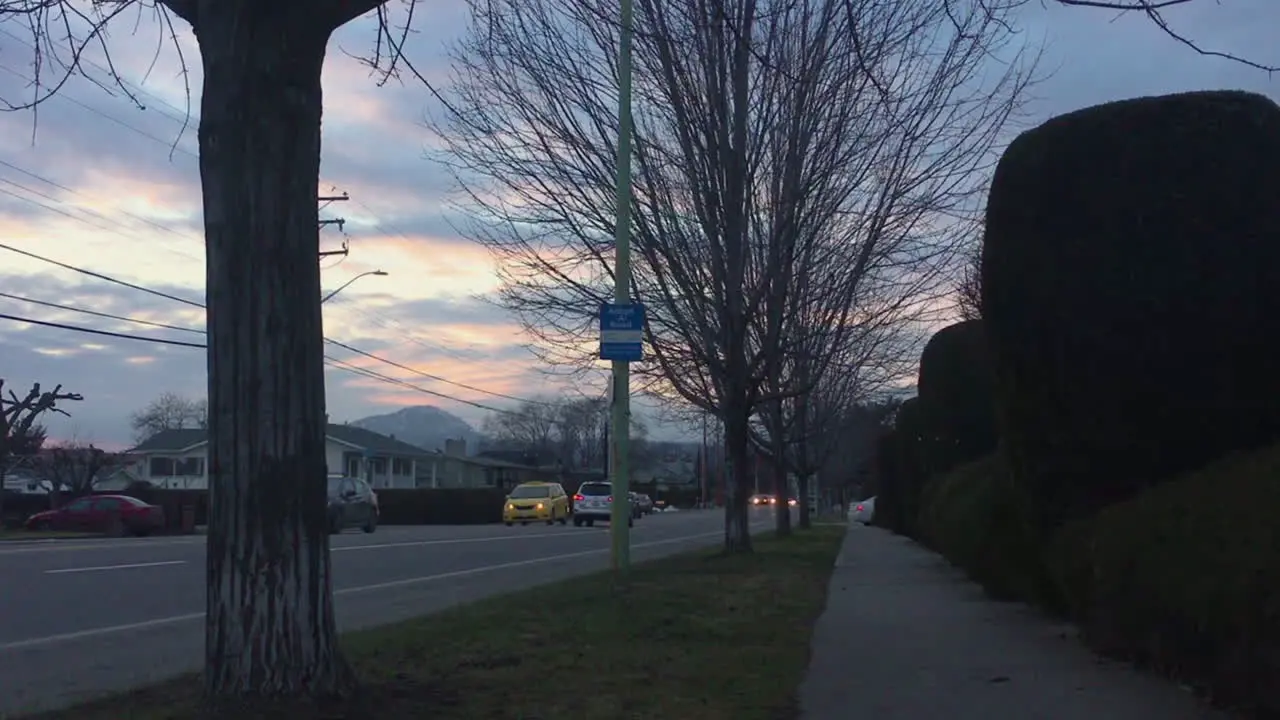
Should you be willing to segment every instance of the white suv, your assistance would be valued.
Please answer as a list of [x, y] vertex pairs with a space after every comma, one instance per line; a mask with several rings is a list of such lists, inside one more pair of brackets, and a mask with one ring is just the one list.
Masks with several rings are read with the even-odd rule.
[[[612, 514], [613, 492], [611, 483], [596, 481], [582, 483], [574, 497], [573, 516], [573, 523], [577, 527], [584, 525], [593, 526], [596, 521], [606, 522], [611, 521]], [[634, 518], [629, 518], [628, 523], [629, 527], [634, 524]]]

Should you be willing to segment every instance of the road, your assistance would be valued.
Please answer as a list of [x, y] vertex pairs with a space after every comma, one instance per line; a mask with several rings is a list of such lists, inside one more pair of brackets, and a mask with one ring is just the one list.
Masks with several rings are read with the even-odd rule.
[[[204, 540], [201, 536], [113, 540], [57, 541], [35, 544], [0, 544], [0, 715], [61, 707], [109, 692], [123, 690], [199, 669], [203, 660]], [[605, 569], [610, 565], [608, 527], [532, 526], [476, 526], [383, 527], [370, 536], [353, 530], [333, 538], [332, 557], [338, 625], [344, 631], [399, 621], [490, 596]], [[712, 510], [652, 515], [635, 523], [632, 539], [635, 562], [716, 544], [722, 535], [723, 515]], [[753, 511], [754, 530], [770, 527], [773, 521], [767, 511]]]

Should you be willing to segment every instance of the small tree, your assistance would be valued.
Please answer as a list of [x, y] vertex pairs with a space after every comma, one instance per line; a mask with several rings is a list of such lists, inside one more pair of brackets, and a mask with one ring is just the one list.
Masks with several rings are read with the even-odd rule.
[[62, 391], [61, 384], [48, 391], [44, 391], [39, 383], [34, 383], [25, 395], [19, 396], [10, 389], [6, 395], [4, 379], [0, 379], [0, 511], [3, 511], [3, 480], [12, 456], [34, 453], [44, 441], [44, 428], [36, 423], [43, 414], [51, 412], [69, 416], [66, 411], [58, 407], [59, 402], [84, 400], [82, 395]]
[[37, 475], [49, 485], [53, 506], [59, 505], [64, 493], [72, 497], [77, 497], [92, 492], [97, 482], [122, 462], [119, 454], [105, 452], [91, 444], [85, 445], [73, 440], [44, 449], [33, 465]]
[[193, 399], [171, 392], [166, 392], [150, 402], [147, 406], [131, 415], [130, 423], [137, 443], [141, 443], [163, 431], [175, 429], [196, 428], [208, 428], [208, 405], [206, 399]]

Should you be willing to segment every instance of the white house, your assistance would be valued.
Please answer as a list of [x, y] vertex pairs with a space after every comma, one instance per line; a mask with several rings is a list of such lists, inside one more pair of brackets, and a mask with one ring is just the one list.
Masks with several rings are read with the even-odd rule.
[[[421, 470], [420, 465], [430, 462], [435, 454], [388, 436], [350, 425], [328, 424], [326, 431], [326, 454], [329, 473], [364, 478], [375, 488], [414, 488]], [[164, 430], [127, 452], [136, 459], [131, 473], [157, 487], [203, 489], [208, 488], [207, 445], [206, 431], [202, 429]]]

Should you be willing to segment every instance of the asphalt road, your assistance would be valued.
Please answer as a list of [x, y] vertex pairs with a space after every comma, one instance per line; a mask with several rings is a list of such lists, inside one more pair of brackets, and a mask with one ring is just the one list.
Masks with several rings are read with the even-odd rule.
[[[61, 707], [102, 694], [131, 688], [201, 668], [203, 652], [204, 540], [198, 537], [45, 542], [40, 544], [0, 545], [0, 715]], [[333, 538], [332, 556], [338, 624], [344, 631], [394, 622], [501, 593], [606, 569], [609, 563], [608, 526], [585, 527], [532, 525], [509, 528], [501, 526], [382, 527], [372, 536], [353, 530]], [[636, 523], [632, 534], [633, 560], [638, 561], [716, 544], [722, 536], [723, 515], [713, 510], [650, 515]], [[753, 511], [756, 531], [773, 525], [770, 512]]]

